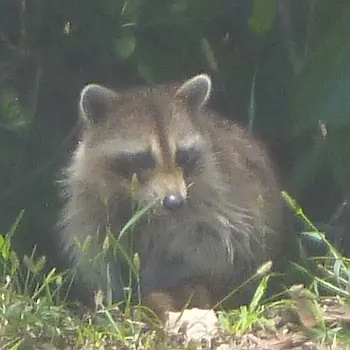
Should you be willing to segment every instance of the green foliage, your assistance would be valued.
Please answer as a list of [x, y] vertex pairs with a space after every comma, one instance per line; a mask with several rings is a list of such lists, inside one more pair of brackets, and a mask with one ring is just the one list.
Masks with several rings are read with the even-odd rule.
[[201, 41], [201, 43], [204, 55], [206, 57], [208, 65], [212, 71], [217, 71], [218, 69], [217, 61], [216, 61], [214, 53], [210, 44], [206, 38], [202, 38]]
[[321, 175], [324, 169], [330, 172], [336, 188], [344, 193], [349, 190], [350, 166], [350, 146], [349, 142], [350, 122], [350, 100], [347, 95], [350, 88], [350, 47], [348, 37], [350, 29], [350, 4], [346, 2], [334, 2], [322, 0], [314, 2], [309, 15], [308, 34], [305, 49], [306, 59], [292, 92], [295, 121], [293, 127], [294, 134], [297, 138], [296, 142], [308, 139], [307, 150], [301, 154], [294, 167], [293, 177], [299, 191], [305, 190], [305, 186]]
[[254, 9], [253, 13], [250, 18], [249, 23], [250, 28], [257, 34], [263, 34], [267, 32], [270, 28], [273, 22], [275, 16], [276, 8], [276, 0], [254, 0]]
[[[305, 224], [307, 231], [300, 233], [301, 241], [309, 241], [314, 245], [321, 243], [326, 247], [326, 256], [316, 256], [312, 258], [316, 269], [313, 269], [293, 263], [297, 270], [303, 274], [310, 276], [311, 286], [317, 295], [326, 291], [327, 294], [333, 294], [342, 296], [348, 298], [350, 295], [350, 259], [343, 256], [340, 253], [329, 241], [323, 232], [320, 232], [305, 214], [302, 209], [294, 199], [284, 192], [283, 195], [288, 204], [294, 212]], [[300, 254], [307, 257], [309, 255], [303, 251], [303, 247], [301, 244], [301, 250]]]
[[[250, 304], [241, 306], [238, 310], [234, 310], [227, 312], [220, 312], [220, 319], [222, 326], [230, 332], [234, 334], [244, 334], [251, 330], [254, 326], [259, 326], [263, 328], [273, 328], [272, 323], [267, 320], [264, 316], [266, 310], [263, 304], [261, 304], [263, 297], [267, 290], [270, 275], [265, 275], [261, 280], [257, 288]], [[260, 268], [259, 270], [266, 270], [266, 263], [264, 267]]]
[[8, 88], [1, 91], [0, 89], [0, 114], [2, 117], [1, 123], [1, 127], [9, 131], [15, 132], [19, 132], [26, 129], [30, 121], [29, 113], [25, 109], [19, 102], [17, 94], [12, 90]]
[[134, 36], [126, 36], [116, 40], [116, 50], [117, 54], [120, 58], [125, 59], [129, 57], [135, 50], [136, 44], [136, 40]]

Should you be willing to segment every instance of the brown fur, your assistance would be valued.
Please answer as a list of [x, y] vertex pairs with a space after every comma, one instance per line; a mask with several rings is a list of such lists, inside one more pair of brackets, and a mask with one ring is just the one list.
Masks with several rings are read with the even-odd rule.
[[[77, 283], [91, 294], [100, 288], [105, 292], [111, 287], [114, 301], [124, 301], [123, 289], [129, 282], [120, 280], [126, 265], [119, 253], [99, 257], [107, 227], [117, 236], [132, 214], [132, 203], [143, 205], [172, 193], [187, 198], [181, 207], [169, 210], [160, 202], [149, 215], [138, 221], [133, 236], [132, 252], [138, 252], [140, 259], [141, 293], [145, 300], [158, 293], [170, 296], [169, 308], [179, 309], [192, 296], [192, 305], [202, 307], [212, 306], [224, 297], [236, 286], [252, 275], [263, 262], [276, 259], [281, 248], [284, 225], [280, 189], [271, 163], [262, 145], [238, 125], [224, 121], [204, 108], [211, 89], [210, 78], [200, 74], [179, 87], [175, 85], [136, 89], [119, 93], [94, 85], [86, 87], [81, 94], [80, 108], [85, 125], [80, 142], [66, 171], [64, 194], [68, 198], [62, 217], [62, 241], [64, 250], [78, 267]], [[92, 238], [89, 250], [83, 253], [76, 246], [76, 241], [83, 242], [88, 236]], [[153, 165], [149, 158], [133, 159], [133, 153], [146, 150], [154, 159]], [[183, 149], [185, 162], [183, 167], [176, 163], [178, 149]], [[137, 173], [138, 187], [136, 193], [131, 192], [133, 171]], [[244, 299], [232, 298], [233, 304], [245, 302], [250, 294], [244, 294]], [[120, 243], [127, 248], [131, 247], [125, 237]], [[146, 168], [139, 171], [138, 166]]]

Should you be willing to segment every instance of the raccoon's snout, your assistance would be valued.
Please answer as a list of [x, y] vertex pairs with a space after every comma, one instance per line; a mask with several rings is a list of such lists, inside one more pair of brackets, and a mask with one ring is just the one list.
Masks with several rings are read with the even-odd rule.
[[163, 206], [168, 209], [171, 210], [175, 210], [181, 207], [185, 200], [185, 198], [180, 194], [169, 194], [171, 195], [167, 195], [163, 200]]

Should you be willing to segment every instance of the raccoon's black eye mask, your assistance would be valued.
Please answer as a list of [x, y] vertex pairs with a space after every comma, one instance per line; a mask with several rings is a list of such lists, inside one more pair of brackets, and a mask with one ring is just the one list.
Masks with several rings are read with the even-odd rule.
[[192, 147], [191, 148], [185, 149], [180, 149], [176, 152], [176, 156], [175, 160], [178, 165], [187, 173], [193, 170], [199, 164], [201, 157], [201, 153], [199, 149]]
[[[151, 150], [143, 151], [135, 153], [130, 153], [120, 154], [114, 159], [110, 161], [110, 166], [111, 170], [125, 177], [126, 178], [131, 179], [134, 174], [140, 175], [146, 171], [154, 169], [156, 165], [156, 160]], [[182, 168], [185, 173], [188, 173], [194, 170], [199, 163], [201, 158], [201, 153], [199, 149], [192, 147], [194, 148], [182, 149], [178, 149], [175, 155], [175, 161], [178, 166]]]
[[131, 179], [134, 174], [139, 174], [151, 169], [155, 168], [156, 162], [154, 156], [150, 150], [148, 151], [143, 151], [135, 153], [131, 153], [123, 154], [118, 155], [117, 158], [110, 162], [112, 170], [129, 179]]

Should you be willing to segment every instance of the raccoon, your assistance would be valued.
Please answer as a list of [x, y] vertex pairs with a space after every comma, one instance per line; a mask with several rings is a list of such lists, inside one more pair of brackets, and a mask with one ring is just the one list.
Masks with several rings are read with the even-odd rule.
[[[173, 310], [181, 308], [190, 300], [190, 305], [198, 307], [211, 307], [224, 298], [233, 289], [253, 275], [261, 264], [268, 260], [277, 261], [283, 251], [285, 224], [280, 185], [268, 155], [260, 143], [241, 127], [220, 117], [206, 107], [212, 91], [211, 78], [205, 74], [198, 74], [183, 83], [134, 88], [120, 92], [95, 84], [86, 85], [81, 92], [79, 106], [83, 127], [81, 138], [66, 169], [62, 194], [66, 200], [60, 223], [63, 253], [76, 268], [76, 282], [79, 288], [92, 296], [97, 290], [101, 290], [116, 302], [123, 302], [129, 284], [127, 271], [133, 252], [139, 256], [139, 290], [142, 300], [152, 302], [152, 296], [161, 293], [168, 296]], [[133, 224], [132, 240], [120, 233], [135, 212], [135, 206], [140, 208], [154, 202], [153, 207]], [[254, 289], [250, 285], [240, 296], [234, 294], [229, 305], [237, 305], [247, 301]], [[110, 233], [116, 238], [120, 249], [106, 245], [106, 238]], [[108, 254], [101, 254], [107, 246]]]

